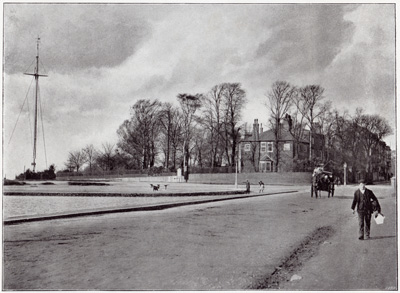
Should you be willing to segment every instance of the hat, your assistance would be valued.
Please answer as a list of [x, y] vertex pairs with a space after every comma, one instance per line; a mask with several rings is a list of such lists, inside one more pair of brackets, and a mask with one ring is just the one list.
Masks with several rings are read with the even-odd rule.
[[359, 184], [363, 183], [364, 185], [366, 183], [364, 179], [360, 179], [358, 182]]

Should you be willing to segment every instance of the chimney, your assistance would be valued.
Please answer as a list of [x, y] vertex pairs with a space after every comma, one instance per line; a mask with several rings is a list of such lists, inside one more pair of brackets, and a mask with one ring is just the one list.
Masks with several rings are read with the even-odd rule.
[[288, 114], [286, 114], [284, 118], [284, 122], [283, 123], [284, 125], [284, 129], [288, 131], [291, 131], [293, 122], [291, 116]]
[[258, 141], [259, 139], [259, 128], [258, 119], [256, 119], [254, 120], [253, 129], [253, 137], [254, 141]]
[[314, 122], [313, 128], [315, 133], [320, 134], [322, 134], [322, 125], [320, 123], [316, 122], [315, 124]]
[[260, 134], [264, 133], [263, 132], [263, 130], [262, 123], [259, 125], [261, 125], [260, 128]]
[[280, 124], [280, 129], [285, 131], [289, 131], [289, 124], [287, 120], [285, 119], [281, 119], [283, 120]]

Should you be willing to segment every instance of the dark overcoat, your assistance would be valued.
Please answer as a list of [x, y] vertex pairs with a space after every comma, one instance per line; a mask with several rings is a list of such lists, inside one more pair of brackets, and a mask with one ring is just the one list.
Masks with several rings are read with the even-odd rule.
[[[365, 199], [364, 204], [365, 202], [365, 208], [361, 202], [361, 192], [358, 188], [354, 193], [354, 197], [351, 208], [352, 209], [354, 210], [357, 205], [357, 212], [369, 211], [372, 214], [375, 210], [379, 212], [380, 213], [381, 212], [381, 208], [378, 200], [372, 191], [366, 188], [364, 193]], [[374, 204], [372, 203], [375, 202]]]

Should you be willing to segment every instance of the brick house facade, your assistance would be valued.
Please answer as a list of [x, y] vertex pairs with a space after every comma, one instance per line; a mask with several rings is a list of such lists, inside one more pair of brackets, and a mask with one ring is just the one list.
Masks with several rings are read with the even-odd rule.
[[[275, 136], [272, 130], [263, 131], [262, 124], [260, 128], [257, 118], [254, 121], [252, 133], [246, 133], [240, 144], [241, 162], [242, 172], [270, 172], [274, 171], [276, 162], [276, 147], [279, 146], [279, 161], [278, 172], [292, 172], [298, 170], [299, 166], [299, 162], [306, 162], [309, 156], [309, 136], [310, 132], [304, 129], [304, 137], [297, 141], [294, 136], [290, 133], [287, 121], [281, 125], [281, 133], [277, 146], [275, 142]], [[313, 135], [312, 142], [312, 153], [314, 157], [322, 159], [324, 147], [324, 136], [318, 133]]]

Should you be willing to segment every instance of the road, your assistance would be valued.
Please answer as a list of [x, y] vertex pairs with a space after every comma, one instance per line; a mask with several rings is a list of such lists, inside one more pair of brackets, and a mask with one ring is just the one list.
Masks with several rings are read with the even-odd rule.
[[[372, 223], [371, 240], [359, 242], [357, 235], [357, 219], [351, 212], [350, 208], [354, 187], [338, 188], [334, 198], [327, 198], [325, 193], [321, 199], [311, 198], [307, 187], [298, 187], [299, 193], [273, 195], [174, 208], [162, 211], [138, 212], [31, 223], [4, 227], [3, 288], [19, 290], [147, 290], [195, 290], [250, 289], [265, 285], [275, 276], [281, 275], [270, 288], [288, 290], [397, 290], [397, 262], [396, 201], [391, 187], [371, 187], [379, 199], [386, 218], [383, 226]], [[320, 243], [307, 241], [314, 238], [319, 228], [331, 232], [322, 235]], [[298, 276], [298, 280], [289, 281], [292, 276]], [[292, 260], [290, 267], [287, 260]]]

